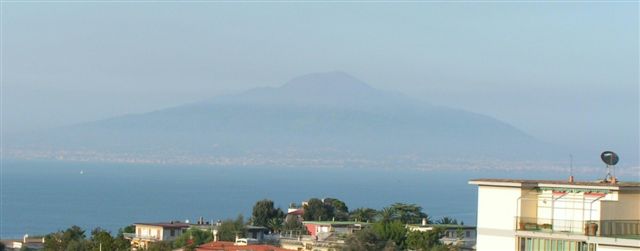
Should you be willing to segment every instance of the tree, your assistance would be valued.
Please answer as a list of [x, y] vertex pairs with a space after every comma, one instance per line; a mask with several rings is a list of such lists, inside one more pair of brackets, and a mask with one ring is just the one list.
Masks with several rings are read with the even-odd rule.
[[88, 241], [84, 239], [75, 239], [73, 240], [72, 240], [68, 243], [66, 248], [65, 251], [86, 251], [90, 249], [91, 247], [91, 243]]
[[279, 217], [275, 217], [277, 218], [271, 218], [267, 224], [267, 227], [273, 231], [275, 233], [279, 233], [283, 228], [284, 222], [283, 218]]
[[375, 209], [367, 208], [358, 208], [350, 213], [350, 220], [354, 221], [365, 222], [371, 222], [375, 221], [375, 219], [378, 213]]
[[458, 225], [458, 223], [456, 219], [450, 217], [444, 216], [436, 221], [437, 224], [443, 224], [454, 225]]
[[294, 234], [299, 235], [307, 234], [307, 228], [300, 222], [295, 218], [291, 217], [292, 218], [287, 218], [283, 225], [282, 232]]
[[161, 241], [157, 242], [151, 242], [147, 248], [146, 251], [171, 251], [172, 249], [172, 243], [168, 241]]
[[[66, 230], [48, 234], [45, 237], [44, 250], [51, 251], [56, 251], [75, 250], [78, 248], [84, 248], [86, 243], [84, 231], [79, 227], [74, 225]], [[85, 250], [89, 248], [87, 246]]]
[[416, 224], [421, 222], [423, 218], [427, 219], [427, 223], [431, 222], [427, 214], [422, 211], [422, 207], [415, 204], [396, 203], [391, 206], [391, 208], [396, 215], [398, 220], [405, 224]]
[[380, 222], [385, 223], [391, 222], [397, 218], [397, 214], [395, 210], [391, 207], [384, 207], [379, 213], [380, 218]]
[[456, 238], [459, 240], [463, 240], [465, 236], [465, 231], [461, 228], [463, 227], [458, 227], [456, 230]]
[[235, 241], [236, 236], [244, 237], [245, 229], [245, 225], [243, 216], [239, 215], [235, 220], [228, 219], [222, 222], [220, 226], [218, 227], [217, 232], [219, 240], [224, 241]]
[[311, 198], [304, 207], [304, 211], [303, 218], [306, 220], [312, 221], [331, 220], [334, 215], [333, 214], [332, 206], [325, 204], [322, 200], [315, 198]]
[[335, 218], [335, 220], [348, 220], [349, 218], [349, 212], [346, 203], [338, 199], [334, 198], [326, 198], [322, 201], [325, 205], [329, 206], [332, 212], [333, 216], [332, 218]]
[[115, 239], [111, 236], [110, 232], [109, 232], [98, 227], [94, 229], [91, 233], [91, 250], [97, 251], [102, 250], [117, 250], [116, 246], [115, 245]]
[[274, 207], [274, 202], [265, 198], [264, 200], [259, 201], [254, 205], [252, 215], [252, 224], [258, 226], [269, 227], [272, 231], [276, 231], [269, 226], [269, 222], [276, 217], [281, 219], [285, 216], [282, 210]]
[[124, 233], [135, 233], [135, 225], [129, 225], [124, 228], [120, 230]]
[[78, 226], [74, 225], [64, 231], [63, 235], [63, 239], [66, 240], [80, 240], [85, 238], [85, 231], [81, 228]]
[[430, 231], [411, 231], [407, 234], [406, 245], [407, 248], [413, 250], [422, 250], [424, 251], [433, 250], [434, 248], [442, 246], [440, 239], [442, 238], [443, 230], [439, 228], [436, 228]]
[[381, 238], [375, 230], [371, 227], [367, 227], [349, 236], [345, 242], [345, 251], [364, 251], [383, 250], [387, 243], [387, 241]]
[[213, 234], [209, 231], [207, 231], [195, 228], [190, 228], [176, 238], [173, 244], [174, 248], [184, 248], [184, 250], [195, 250], [196, 247], [205, 243], [209, 242], [213, 240]]
[[390, 240], [394, 242], [395, 246], [399, 249], [404, 249], [405, 245], [405, 241], [407, 236], [407, 229], [405, 226], [405, 224], [397, 220], [390, 222], [382, 222], [374, 223], [373, 226], [374, 231], [384, 240]]
[[130, 225], [125, 227], [118, 230], [118, 233], [114, 239], [114, 246], [116, 250], [120, 251], [131, 250], [131, 245], [130, 241], [124, 238], [124, 234], [127, 233], [135, 233], [135, 225]]

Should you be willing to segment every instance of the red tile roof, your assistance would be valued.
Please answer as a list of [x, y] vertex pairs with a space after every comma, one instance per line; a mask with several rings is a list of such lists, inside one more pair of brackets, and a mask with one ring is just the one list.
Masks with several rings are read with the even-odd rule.
[[234, 245], [234, 242], [218, 241], [216, 242], [212, 242], [201, 245], [196, 248], [196, 251], [291, 251], [291, 250], [278, 247], [270, 245], [252, 245], [238, 246]]
[[297, 210], [289, 212], [286, 214], [297, 215], [302, 215], [304, 214], [304, 210], [302, 209], [297, 209]]

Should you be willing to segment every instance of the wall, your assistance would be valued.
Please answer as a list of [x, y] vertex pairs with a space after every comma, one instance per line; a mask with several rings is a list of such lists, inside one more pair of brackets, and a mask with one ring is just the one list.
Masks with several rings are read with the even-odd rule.
[[515, 231], [515, 219], [518, 213], [519, 205], [519, 199], [523, 194], [521, 188], [517, 187], [505, 187], [479, 186], [478, 199], [477, 249], [479, 251], [497, 251], [495, 250], [506, 251], [515, 250], [516, 246]]
[[163, 229], [162, 227], [154, 226], [141, 225], [137, 225], [136, 228], [136, 235], [138, 236], [147, 237], [151, 237], [156, 238], [162, 240], [163, 236]]
[[175, 239], [182, 234], [183, 230], [182, 229], [174, 228], [174, 236], [171, 236], [171, 228], [166, 228], [168, 229], [164, 229], [163, 238], [163, 240], [168, 240], [170, 241]]
[[603, 201], [601, 204], [601, 212], [600, 218], [603, 220], [640, 220], [640, 192], [622, 191], [618, 193], [618, 201]]

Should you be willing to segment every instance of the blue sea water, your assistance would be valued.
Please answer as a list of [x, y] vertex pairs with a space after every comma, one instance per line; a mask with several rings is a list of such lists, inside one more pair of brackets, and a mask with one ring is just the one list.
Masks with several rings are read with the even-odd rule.
[[520, 173], [473, 171], [431, 171], [397, 168], [295, 168], [273, 167], [230, 167], [95, 163], [52, 161], [30, 161], [2, 160], [0, 209], [0, 239], [13, 238], [28, 234], [32, 235], [44, 234], [63, 229], [75, 224], [89, 230], [98, 226], [113, 231], [135, 222], [151, 222], [189, 219], [193, 221], [201, 216], [208, 220], [234, 218], [240, 213], [249, 218], [254, 201], [268, 198], [284, 209], [292, 202], [298, 203], [312, 197], [334, 197], [345, 201], [350, 209], [361, 207], [382, 208], [395, 202], [414, 203], [420, 205], [434, 220], [445, 215], [464, 221], [466, 225], [474, 225], [476, 220], [477, 188], [467, 183], [469, 179], [486, 177], [559, 178], [557, 174], [543, 173]]

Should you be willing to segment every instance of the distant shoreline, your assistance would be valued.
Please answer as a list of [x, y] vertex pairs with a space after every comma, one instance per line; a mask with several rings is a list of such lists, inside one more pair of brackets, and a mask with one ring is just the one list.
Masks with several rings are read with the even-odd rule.
[[[270, 167], [293, 168], [351, 168], [407, 170], [438, 171], [523, 171], [564, 173], [569, 174], [569, 167], [566, 161], [522, 161], [490, 159], [454, 159], [426, 160], [414, 158], [391, 158], [387, 160], [372, 160], [364, 158], [319, 158], [290, 156], [286, 157], [275, 156], [270, 157], [260, 154], [228, 157], [222, 156], [168, 155], [155, 155], [87, 152], [77, 151], [3, 151], [1, 159], [20, 161], [53, 161], [87, 163], [137, 164], [144, 165], [173, 165], [219, 167]], [[593, 174], [604, 173], [602, 165], [579, 163], [574, 163], [573, 174]], [[616, 167], [616, 174], [631, 177], [631, 181], [640, 181], [640, 166], [623, 166]]]

